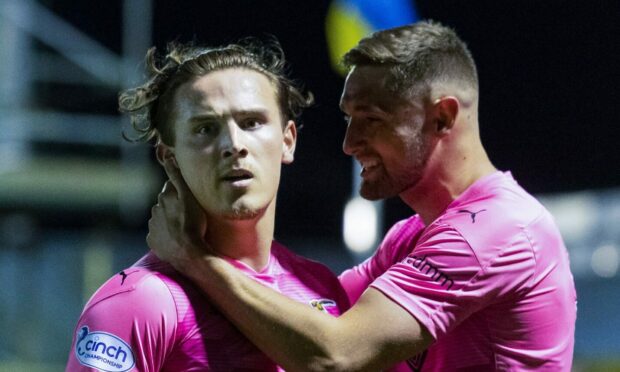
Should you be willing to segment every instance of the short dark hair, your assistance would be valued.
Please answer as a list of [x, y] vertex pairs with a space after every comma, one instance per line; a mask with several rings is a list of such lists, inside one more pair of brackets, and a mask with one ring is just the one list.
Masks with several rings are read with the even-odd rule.
[[400, 94], [418, 94], [427, 91], [430, 83], [438, 81], [457, 81], [478, 90], [478, 78], [475, 63], [471, 54], [466, 45], [453, 30], [434, 21], [421, 21], [409, 25], [378, 31], [363, 39], [343, 57], [343, 63], [348, 68], [367, 65], [385, 66], [389, 68], [388, 82], [391, 89]]
[[231, 68], [243, 68], [255, 71], [264, 75], [273, 83], [284, 123], [289, 120], [297, 120], [303, 110], [314, 102], [311, 92], [306, 92], [292, 80], [287, 77], [287, 66], [282, 48], [274, 37], [265, 42], [250, 37], [237, 43], [214, 48], [197, 46], [193, 44], [169, 43], [165, 57], [158, 58], [155, 47], [150, 48], [146, 55], [146, 66], [149, 76], [147, 82], [140, 86], [119, 92], [119, 107], [121, 112], [129, 114], [133, 129], [138, 133], [137, 137], [130, 139], [125, 134], [124, 137], [133, 142], [155, 140], [170, 144], [174, 143], [174, 134], [173, 127], [169, 125], [170, 115], [173, 111], [173, 102], [174, 94], [179, 86], [197, 77], [203, 76], [213, 71]]

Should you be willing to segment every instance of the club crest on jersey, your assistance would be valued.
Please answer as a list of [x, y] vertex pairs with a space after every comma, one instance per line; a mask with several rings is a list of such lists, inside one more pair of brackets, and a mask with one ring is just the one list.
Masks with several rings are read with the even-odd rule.
[[134, 367], [135, 362], [132, 350], [128, 344], [118, 337], [110, 333], [98, 331], [94, 332], [90, 332], [88, 326], [82, 326], [78, 331], [76, 336], [75, 353], [76, 357], [80, 363], [85, 366], [96, 368], [102, 371], [111, 372], [121, 372], [128, 371]]
[[309, 304], [314, 308], [327, 313], [327, 307], [336, 307], [337, 305], [335, 301], [328, 299], [314, 299], [309, 301]]

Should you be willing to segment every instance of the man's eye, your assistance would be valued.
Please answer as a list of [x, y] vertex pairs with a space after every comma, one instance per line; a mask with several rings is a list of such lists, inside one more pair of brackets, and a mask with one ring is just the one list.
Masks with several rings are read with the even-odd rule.
[[262, 124], [263, 123], [259, 120], [255, 118], [250, 118], [242, 121], [241, 126], [244, 129], [255, 129], [261, 126]]
[[365, 118], [367, 122], [373, 124], [382, 122], [381, 121], [381, 119], [376, 117], [370, 117], [370, 116]]
[[212, 123], [206, 123], [197, 127], [196, 132], [201, 135], [211, 135], [215, 133], [216, 131], [216, 126]]

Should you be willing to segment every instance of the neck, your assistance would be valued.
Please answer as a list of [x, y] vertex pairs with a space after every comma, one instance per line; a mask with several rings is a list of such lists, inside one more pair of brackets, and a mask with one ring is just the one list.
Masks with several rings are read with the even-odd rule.
[[438, 142], [436, 149], [430, 157], [422, 177], [413, 187], [400, 194], [401, 199], [420, 216], [427, 226], [444, 212], [446, 208], [477, 180], [496, 171], [489, 159], [477, 136], [476, 139], [462, 145]]
[[268, 264], [273, 237], [275, 224], [275, 199], [266, 209], [260, 212], [258, 216], [248, 219], [237, 219], [219, 216], [208, 216], [208, 225], [205, 240], [216, 253], [239, 261], [244, 263], [256, 271], [260, 271]]

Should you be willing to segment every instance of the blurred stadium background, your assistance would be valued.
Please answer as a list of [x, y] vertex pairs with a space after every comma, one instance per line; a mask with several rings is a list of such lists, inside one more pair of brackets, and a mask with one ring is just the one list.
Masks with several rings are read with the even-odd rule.
[[[369, 252], [351, 252], [343, 240], [343, 212], [355, 186], [354, 165], [340, 150], [345, 128], [337, 104], [343, 79], [329, 64], [338, 47], [371, 30], [409, 17], [432, 18], [454, 27], [470, 47], [478, 64], [481, 83], [481, 123], [483, 140], [498, 169], [511, 170], [521, 184], [542, 199], [556, 217], [569, 248], [579, 299], [574, 371], [620, 371], [620, 274], [620, 164], [618, 111], [620, 3], [614, 0], [536, 1], [361, 0], [213, 0], [209, 1], [129, 0], [83, 1], [73, 0], [0, 0], [0, 371], [63, 371], [75, 323], [86, 300], [103, 281], [147, 252], [144, 240], [149, 210], [164, 179], [148, 145], [131, 145], [120, 138], [128, 123], [116, 110], [117, 91], [142, 81], [142, 58], [151, 44], [163, 49], [168, 41], [175, 40], [221, 45], [248, 36], [278, 36], [297, 77], [316, 95], [317, 104], [305, 114], [295, 164], [285, 168], [278, 201], [277, 238], [299, 253], [326, 262], [336, 273], [367, 256]], [[397, 199], [374, 205], [379, 236], [396, 221], [412, 213]]]

